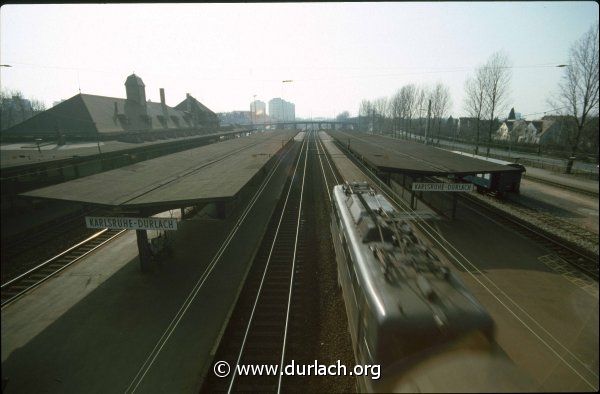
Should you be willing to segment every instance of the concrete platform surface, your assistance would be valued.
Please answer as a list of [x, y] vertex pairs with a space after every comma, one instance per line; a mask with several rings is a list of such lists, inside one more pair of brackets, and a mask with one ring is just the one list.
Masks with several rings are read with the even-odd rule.
[[[279, 168], [242, 223], [237, 221], [245, 206], [239, 205], [226, 220], [206, 220], [198, 218], [182, 221], [178, 231], [172, 233], [174, 254], [153, 267], [151, 273], [143, 274], [139, 270], [135, 233], [128, 233], [42, 285], [2, 311], [2, 379], [9, 379], [5, 393], [93, 393], [122, 392], [135, 385], [138, 393], [194, 393], [199, 391], [202, 377], [212, 361], [212, 351], [234, 304], [239, 290], [281, 192], [297, 151], [295, 147]], [[227, 238], [230, 242], [221, 255], [216, 253]], [[257, 184], [250, 187], [248, 196], [259, 188]], [[226, 236], [236, 229], [231, 239]]]
[[243, 138], [234, 139], [168, 155], [112, 170], [24, 193], [22, 195], [26, 196], [87, 203], [110, 206], [123, 206], [132, 207], [162, 205], [166, 209], [195, 204], [204, 201], [214, 201], [232, 198], [264, 165], [276, 152], [297, 133], [289, 131], [262, 133]]

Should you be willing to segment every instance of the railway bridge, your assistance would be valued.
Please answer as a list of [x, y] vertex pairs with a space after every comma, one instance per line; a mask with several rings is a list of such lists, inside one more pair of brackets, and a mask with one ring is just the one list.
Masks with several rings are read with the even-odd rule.
[[347, 120], [295, 120], [293, 121], [280, 121], [258, 122], [242, 125], [242, 127], [264, 127], [269, 126], [278, 129], [286, 128], [290, 127], [294, 129], [307, 129], [311, 126], [315, 126], [316, 129], [321, 130], [325, 129], [330, 130], [342, 129], [357, 130], [359, 125], [357, 121]]

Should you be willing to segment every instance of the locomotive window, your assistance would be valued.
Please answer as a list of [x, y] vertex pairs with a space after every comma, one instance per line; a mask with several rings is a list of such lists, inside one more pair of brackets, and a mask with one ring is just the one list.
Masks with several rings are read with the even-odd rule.
[[333, 212], [337, 222], [340, 224], [341, 224], [341, 222], [338, 211], [336, 206], [334, 202], [332, 209]]
[[346, 256], [346, 260], [348, 267], [349, 273], [352, 278], [352, 281], [356, 283], [356, 275], [354, 270], [352, 257], [349, 250], [348, 245], [346, 241], [346, 237], [344, 235], [342, 238], [342, 245], [344, 252]]

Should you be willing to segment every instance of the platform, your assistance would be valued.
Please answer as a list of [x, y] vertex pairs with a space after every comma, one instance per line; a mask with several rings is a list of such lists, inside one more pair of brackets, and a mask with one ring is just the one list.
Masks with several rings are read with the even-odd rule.
[[[373, 183], [373, 180], [362, 172], [334, 143], [333, 139], [329, 136], [328, 132], [320, 131], [319, 136], [333, 163], [344, 180], [342, 181], [351, 182], [355, 181]], [[423, 219], [439, 219], [439, 214], [425, 204], [420, 204], [416, 201], [413, 201], [414, 212], [406, 213], [406, 219], [410, 220]], [[399, 184], [392, 180], [389, 186], [407, 206], [411, 204], [411, 193], [407, 191]]]
[[23, 196], [78, 202], [102, 206], [119, 206], [133, 209], [147, 207], [170, 209], [202, 203], [230, 199], [238, 193], [266, 163], [275, 154], [297, 133], [293, 131], [280, 131], [256, 134], [249, 137], [230, 140], [168, 155], [112, 170], [24, 193]]
[[[80, 393], [125, 392], [163, 335], [175, 320], [185, 300], [193, 299], [141, 381], [136, 393], [197, 393], [212, 361], [213, 351], [235, 302], [238, 292], [290, 172], [298, 149], [287, 155], [242, 223], [237, 222], [245, 206], [238, 205], [230, 217], [219, 221], [194, 218], [182, 221], [180, 230], [174, 233], [174, 255], [143, 276], [137, 269], [136, 235], [130, 231], [110, 244], [94, 252], [2, 310], [2, 378], [9, 378], [5, 393], [39, 392], [54, 393]], [[211, 263], [226, 239], [229, 244], [211, 268]], [[238, 231], [230, 238], [226, 237], [234, 229]], [[253, 194], [258, 188], [259, 184], [251, 186]]]
[[347, 147], [356, 155], [360, 157], [370, 166], [384, 172], [397, 173], [425, 176], [464, 175], [483, 173], [495, 173], [521, 171], [517, 169], [454, 154], [445, 150], [436, 148], [415, 142], [403, 140], [396, 140], [379, 136], [356, 132], [329, 131], [329, 135], [340, 143]]

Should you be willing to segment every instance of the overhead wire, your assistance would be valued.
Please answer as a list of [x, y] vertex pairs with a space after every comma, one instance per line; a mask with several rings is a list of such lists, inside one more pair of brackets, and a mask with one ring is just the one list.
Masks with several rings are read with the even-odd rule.
[[[441, 248], [447, 252], [452, 259], [462, 267], [485, 289], [537, 338], [563, 362], [568, 367], [586, 383], [597, 391], [597, 388], [584, 377], [551, 346], [523, 320], [507, 305], [466, 267], [460, 259], [439, 240], [440, 238], [466, 262], [470, 266], [503, 295], [510, 303], [514, 305], [530, 320], [551, 338], [557, 344], [562, 348], [590, 373], [597, 377], [598, 375], [593, 371], [582, 361], [559, 341], [528, 313], [522, 308], [492, 280], [450, 243], [432, 226], [428, 223], [411, 207], [403, 201], [394, 199], [379, 186], [380, 190], [394, 201], [405, 212], [412, 218], [416, 219], [416, 225], [438, 244]], [[367, 168], [362, 170], [370, 173], [374, 180], [378, 178]]]

